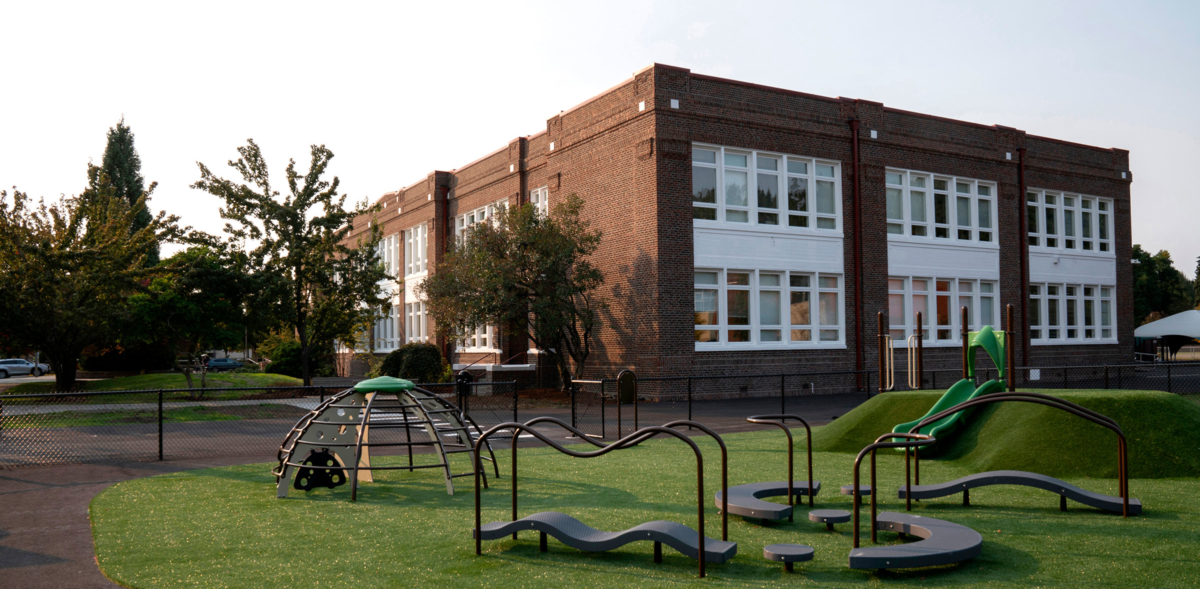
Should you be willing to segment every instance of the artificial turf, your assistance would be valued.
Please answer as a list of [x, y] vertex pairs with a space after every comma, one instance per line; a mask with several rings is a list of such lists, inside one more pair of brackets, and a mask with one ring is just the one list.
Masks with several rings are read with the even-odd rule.
[[[188, 389], [186, 377], [181, 373], [156, 373], [106, 379], [77, 381], [77, 390], [90, 392], [105, 391], [138, 391], [162, 389]], [[298, 386], [303, 382], [299, 379], [285, 375], [270, 373], [230, 372], [208, 373], [205, 382], [207, 388], [238, 387], [265, 387]], [[7, 390], [2, 394], [31, 394], [55, 392], [55, 383], [51, 381], [40, 381], [20, 384]], [[216, 396], [209, 394], [213, 398], [238, 398], [256, 391], [227, 391]], [[198, 388], [200, 384], [200, 374], [193, 374], [193, 385]], [[113, 397], [101, 397], [101, 399], [110, 399]]]
[[[159, 416], [157, 410], [144, 409], [140, 410], [95, 411], [68, 411], [8, 416], [3, 424], [6, 429], [13, 429], [97, 426], [140, 423], [145, 424], [158, 422]], [[167, 409], [163, 411], [162, 420], [167, 423], [210, 421], [232, 421], [246, 419], [298, 419], [309, 411], [292, 405], [274, 404], [253, 405], [202, 406]]]
[[[349, 502], [349, 487], [292, 493], [288, 499], [276, 499], [270, 463], [176, 473], [119, 483], [94, 498], [90, 511], [98, 563], [108, 577], [128, 587], [397, 587], [401, 586], [508, 587], [668, 587], [687, 586], [780, 587], [797, 585], [943, 587], [1187, 587], [1200, 580], [1200, 563], [1193, 554], [1200, 541], [1200, 479], [1131, 480], [1132, 494], [1143, 501], [1145, 514], [1127, 519], [1072, 503], [1068, 512], [1059, 512], [1056, 495], [1019, 486], [973, 489], [971, 507], [962, 507], [958, 496], [914, 503], [914, 513], [967, 525], [985, 536], [981, 556], [957, 565], [908, 571], [851, 571], [846, 566], [852, 540], [849, 523], [832, 532], [806, 520], [807, 504], [797, 507], [796, 521], [769, 525], [730, 516], [729, 539], [738, 542], [738, 556], [724, 565], [709, 565], [707, 579], [697, 580], [695, 562], [665, 548], [663, 564], [652, 563], [652, 544], [642, 541], [608, 553], [582, 553], [551, 540], [549, 553], [538, 553], [536, 534], [485, 543], [483, 556], [474, 555], [471, 479], [457, 479], [455, 496], [449, 496], [437, 470], [376, 472], [376, 482], [361, 485], [357, 502]], [[563, 511], [594, 527], [614, 531], [661, 518], [696, 527], [696, 469], [693, 453], [677, 440], [659, 439], [596, 459], [573, 459], [545, 447], [520, 450], [520, 511], [523, 516], [545, 510]], [[728, 434], [730, 484], [783, 479], [786, 451], [779, 431]], [[825, 485], [816, 507], [850, 509], [850, 499], [837, 493], [838, 486], [851, 482], [852, 455], [825, 451], [814, 455], [815, 475]], [[694, 438], [704, 451], [706, 536], [720, 538], [720, 517], [711, 500], [719, 485], [719, 453], [711, 440]], [[483, 522], [502, 520], [509, 516], [508, 451], [496, 451], [503, 476], [483, 493]], [[762, 547], [775, 542], [813, 545], [816, 558], [790, 574], [762, 558]], [[903, 481], [903, 457], [889, 453], [879, 457], [881, 509], [904, 510], [894, 491]], [[949, 480], [969, 473], [959, 461], [922, 461], [923, 482]], [[1116, 480], [1071, 478], [1067, 481], [1097, 492], [1116, 494]], [[464, 454], [456, 456], [456, 473], [466, 469]], [[797, 455], [797, 478], [803, 478], [803, 454]], [[880, 532], [881, 541], [897, 542], [895, 534]], [[400, 457], [376, 458], [377, 463], [400, 461]]]

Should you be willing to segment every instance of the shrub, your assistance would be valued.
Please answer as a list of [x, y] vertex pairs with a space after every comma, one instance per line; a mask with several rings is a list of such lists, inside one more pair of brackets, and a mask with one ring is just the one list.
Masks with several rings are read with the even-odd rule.
[[439, 382], [443, 380], [449, 367], [437, 346], [429, 343], [409, 343], [392, 352], [384, 360], [378, 372], [383, 375], [407, 379], [419, 383]]

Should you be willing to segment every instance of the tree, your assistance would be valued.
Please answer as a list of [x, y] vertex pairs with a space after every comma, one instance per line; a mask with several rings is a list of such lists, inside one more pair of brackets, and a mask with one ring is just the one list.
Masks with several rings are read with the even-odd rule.
[[[150, 224], [149, 195], [158, 183], [152, 183], [149, 190], [145, 190], [145, 181], [141, 173], [141, 161], [134, 145], [134, 135], [122, 118], [115, 128], [110, 128], [107, 135], [107, 141], [101, 165], [97, 167], [89, 164], [88, 174], [92, 185], [96, 185], [101, 174], [106, 175], [117, 196], [125, 199], [136, 214], [131, 227], [131, 233], [141, 229]], [[157, 265], [159, 260], [159, 249], [157, 243], [146, 259], [147, 266]], [[146, 198], [142, 205], [136, 205], [145, 192]], [[90, 191], [85, 191], [85, 197], [90, 195]]]
[[300, 343], [304, 384], [311, 384], [311, 354], [321, 342], [337, 341], [353, 345], [355, 325], [378, 315], [391, 298], [377, 286], [387, 275], [375, 252], [382, 235], [374, 222], [353, 249], [341, 243], [353, 232], [355, 218], [375, 211], [364, 202], [349, 211], [345, 208], [346, 195], [338, 195], [339, 178], [328, 181], [322, 179], [334, 154], [324, 146], [311, 146], [311, 166], [304, 175], [297, 171], [295, 161], [290, 159], [285, 176], [291, 195], [281, 199], [280, 193], [272, 188], [265, 159], [256, 143], [249, 139], [246, 146], [237, 148], [241, 158], [228, 164], [237, 171], [245, 183], [237, 183], [216, 176], [202, 163], [198, 163], [201, 179], [191, 186], [222, 198], [224, 205], [219, 212], [227, 221], [225, 228], [230, 248], [246, 243], [258, 243], [246, 253], [250, 272], [275, 277], [281, 285], [274, 300], [280, 320], [294, 331]]
[[542, 217], [529, 205], [502, 211], [494, 218], [495, 223], [475, 223], [438, 264], [437, 271], [418, 288], [425, 293], [427, 308], [441, 334], [456, 338], [461, 337], [478, 325], [491, 324], [510, 326], [523, 333], [554, 360], [565, 387], [572, 377], [572, 361], [575, 375], [583, 374], [591, 348], [591, 340], [599, 325], [599, 312], [605, 304], [596, 298], [595, 290], [604, 282], [603, 274], [587, 258], [597, 250], [603, 233], [591, 229], [581, 217], [584, 201], [573, 193], [556, 206], [549, 217]]
[[1200, 257], [1198, 255], [1193, 282], [1193, 298], [1192, 303], [1194, 309], [1200, 309]]
[[[242, 342], [244, 333], [243, 302], [250, 290], [251, 278], [241, 272], [237, 262], [237, 252], [227, 256], [209, 247], [194, 246], [165, 260], [164, 265], [172, 271], [154, 279], [145, 291], [130, 297], [131, 320], [125, 337], [146, 342], [163, 342], [172, 349], [190, 388], [194, 388], [192, 374], [205, 350], [234, 347]], [[206, 373], [202, 372], [200, 387], [204, 389]]]
[[177, 218], [161, 213], [141, 229], [130, 232], [139, 210], [145, 206], [144, 194], [132, 206], [120, 196], [104, 174], [98, 174], [89, 189], [89, 198], [66, 198], [48, 207], [43, 201], [35, 205], [25, 193], [14, 190], [10, 201], [6, 192], [0, 191], [0, 320], [9, 338], [29, 348], [43, 350], [56, 374], [57, 390], [68, 391], [74, 389], [78, 356], [87, 345], [102, 343], [112, 338], [125, 313], [124, 298], [144, 288], [142, 284], [160, 271], [145, 264], [158, 242], [178, 237]]
[[1135, 243], [1132, 254], [1133, 270], [1134, 325], [1141, 325], [1152, 316], [1161, 318], [1193, 308], [1194, 294], [1194, 285], [1175, 267], [1168, 251], [1162, 250], [1152, 256]]

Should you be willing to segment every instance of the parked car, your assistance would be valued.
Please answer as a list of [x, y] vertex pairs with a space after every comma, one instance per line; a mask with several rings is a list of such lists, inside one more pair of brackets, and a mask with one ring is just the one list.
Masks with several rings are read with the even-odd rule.
[[232, 359], [226, 358], [213, 358], [208, 361], [207, 366], [208, 370], [214, 372], [230, 371], [242, 367], [243, 364]]
[[49, 366], [45, 364], [38, 364], [22, 359], [0, 359], [0, 378], [6, 378], [17, 375], [27, 375], [40, 376], [49, 371]]

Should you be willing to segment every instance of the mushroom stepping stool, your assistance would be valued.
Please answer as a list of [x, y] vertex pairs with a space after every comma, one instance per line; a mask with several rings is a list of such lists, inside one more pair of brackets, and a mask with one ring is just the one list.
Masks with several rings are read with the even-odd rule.
[[818, 523], [824, 523], [829, 531], [833, 531], [834, 524], [850, 522], [851, 517], [851, 513], [843, 510], [823, 509], [821, 510], [814, 510], [809, 512], [809, 520]]
[[812, 547], [806, 545], [788, 544], [772, 544], [764, 547], [763, 554], [764, 558], [771, 561], [780, 562], [784, 562], [786, 572], [793, 572], [793, 563], [800, 562], [809, 561], [813, 559], [814, 551]]
[[[859, 487], [860, 499], [860, 503], [866, 500], [864, 499], [872, 494], [872, 489], [870, 485], [860, 484]], [[840, 488], [840, 493], [843, 495], [854, 496], [854, 484], [844, 485]]]

